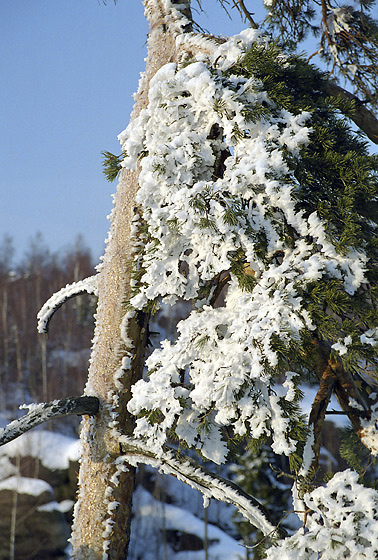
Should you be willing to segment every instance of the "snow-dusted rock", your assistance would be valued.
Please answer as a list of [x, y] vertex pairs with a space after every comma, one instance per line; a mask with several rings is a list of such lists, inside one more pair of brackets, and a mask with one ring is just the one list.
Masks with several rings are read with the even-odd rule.
[[36, 558], [40, 560], [48, 560], [52, 558], [64, 558], [64, 553], [70, 533], [70, 529], [63, 512], [59, 508], [58, 503], [56, 508], [46, 508], [47, 504], [56, 503], [53, 488], [46, 482], [40, 479], [14, 476], [0, 481], [0, 560], [7, 560], [10, 556], [12, 514], [16, 514], [15, 556], [18, 560]]

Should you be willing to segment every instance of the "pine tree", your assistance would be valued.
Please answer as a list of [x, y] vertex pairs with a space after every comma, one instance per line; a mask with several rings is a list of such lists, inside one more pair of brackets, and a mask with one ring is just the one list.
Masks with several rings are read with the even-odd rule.
[[[182, 66], [166, 68], [154, 83], [149, 107], [137, 123], [138, 139], [127, 130], [120, 136], [126, 156], [122, 165], [134, 167], [138, 154], [144, 154], [138, 199], [143, 209], [145, 244], [136, 265], [140, 273], [129, 305], [148, 311], [152, 302], [174, 303], [178, 298], [195, 299], [195, 311], [178, 325], [178, 339], [173, 343], [167, 341], [146, 360], [150, 378], [136, 382], [128, 409], [137, 416], [135, 435], [146, 439], [157, 454], [161, 454], [168, 434], [175, 433], [182, 445], [191, 447], [215, 462], [224, 462], [234, 441], [245, 437], [260, 444], [271, 436], [273, 451], [287, 455], [297, 481], [298, 503], [308, 495], [318, 466], [321, 431], [330, 397], [334, 392], [362, 442], [375, 454], [375, 396], [368, 381], [374, 383], [377, 354], [376, 241], [373, 234], [377, 225], [377, 157], [369, 155], [366, 143], [352, 131], [348, 120], [357, 113], [355, 99], [329, 95], [328, 76], [253, 30], [218, 47], [211, 59], [187, 59]], [[307, 429], [298, 408], [301, 382], [318, 378], [319, 386]], [[213, 308], [218, 294], [227, 287], [225, 306]], [[281, 377], [287, 393], [278, 397], [273, 387]], [[236, 43], [240, 50], [238, 56], [228, 55]], [[180, 122], [177, 133], [172, 123]], [[378, 523], [374, 516], [366, 522]]]
[[[215, 497], [236, 504], [240, 512], [265, 535], [278, 539], [267, 551], [267, 558], [370, 558], [378, 553], [378, 494], [350, 470], [337, 474], [324, 486], [316, 477], [323, 423], [331, 396], [334, 392], [356, 435], [372, 455], [378, 454], [376, 371], [378, 352], [377, 282], [377, 157], [370, 154], [361, 133], [352, 132], [351, 121], [377, 140], [375, 73], [371, 61], [376, 52], [376, 24], [369, 14], [374, 3], [360, 1], [360, 12], [322, 0], [322, 53], [356, 88], [349, 93], [293, 51], [293, 43], [314, 29], [315, 3], [267, 1], [270, 25], [279, 30], [279, 42], [257, 27], [242, 0], [235, 1], [253, 28], [225, 40], [193, 32], [189, 2], [147, 0], [145, 10], [151, 26], [147, 70], [140, 83], [136, 105], [130, 124], [120, 136], [122, 156], [105, 153], [106, 172], [110, 179], [120, 176], [107, 251], [98, 278], [78, 287], [98, 291], [97, 325], [86, 393], [99, 399], [99, 413], [84, 422], [80, 486], [72, 541], [74, 558], [122, 558], [126, 557], [135, 465], [145, 461], [203, 491], [205, 498]], [[293, 507], [306, 528], [287, 538], [281, 526], [258, 501], [191, 462], [183, 451], [188, 448], [214, 463], [225, 463], [234, 449], [245, 442], [257, 449], [269, 443], [272, 453], [286, 457], [293, 477]], [[182, 299], [192, 302], [192, 313], [178, 324], [176, 340], [164, 340], [144, 362], [149, 318], [162, 304], [173, 305]], [[309, 379], [319, 385], [309, 419], [304, 418], [300, 408], [302, 383]], [[61, 297], [73, 296], [75, 288], [64, 288]], [[44, 307], [46, 317], [59, 305]], [[366, 70], [367, 82], [359, 79]]]

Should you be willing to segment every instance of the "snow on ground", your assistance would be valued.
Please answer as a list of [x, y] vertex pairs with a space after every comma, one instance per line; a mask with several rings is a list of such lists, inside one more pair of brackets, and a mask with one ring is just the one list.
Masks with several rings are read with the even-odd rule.
[[80, 447], [79, 440], [62, 434], [45, 430], [35, 430], [24, 434], [16, 439], [6, 444], [0, 448], [0, 456], [16, 457], [17, 455], [24, 456], [38, 457], [43, 465], [50, 470], [64, 470], [69, 468], [69, 461], [78, 461], [80, 455], [79, 451]]
[[[156, 492], [168, 497], [168, 501], [172, 501], [177, 507], [181, 507], [201, 520], [204, 516], [203, 497], [202, 493], [183, 483], [174, 477], [160, 473], [155, 469], [144, 466], [145, 477], [150, 479], [154, 486], [153, 492], [156, 496]], [[209, 522], [219, 527], [229, 534], [236, 534], [235, 526], [233, 522], [233, 516], [236, 510], [232, 505], [211, 498], [207, 511], [207, 517]], [[221, 469], [218, 474], [227, 478], [227, 474], [225, 470]]]
[[37, 511], [43, 511], [47, 512], [56, 511], [60, 511], [63, 513], [69, 512], [73, 508], [74, 502], [71, 500], [66, 499], [59, 503], [56, 501], [52, 501], [42, 505], [37, 508]]
[[[150, 482], [161, 486], [162, 496], [173, 500], [175, 504], [165, 504], [157, 500], [140, 485], [134, 494], [134, 514], [130, 547], [130, 560], [163, 560], [203, 560], [204, 556], [203, 546], [205, 527], [203, 520], [203, 504], [201, 495], [172, 477], [160, 475], [156, 472]], [[44, 430], [33, 430], [0, 448], [0, 490], [8, 489], [37, 496], [46, 491], [52, 492], [52, 486], [41, 480], [16, 476], [16, 468], [8, 459], [19, 455], [38, 457], [43, 465], [50, 470], [63, 470], [68, 468], [70, 460], [75, 461], [79, 460], [79, 440], [62, 434]], [[245, 556], [244, 548], [220, 527], [232, 534], [233, 530], [232, 515], [234, 509], [212, 499], [208, 511], [208, 526], [209, 560], [239, 560]], [[304, 397], [301, 405], [304, 413], [308, 416], [317, 391], [317, 386], [303, 386]], [[72, 501], [59, 503], [53, 501], [39, 507], [44, 511], [56, 510], [65, 511], [71, 508]], [[329, 415], [326, 419], [333, 422], [339, 427], [345, 427], [349, 423], [345, 415]], [[328, 410], [341, 410], [333, 396]], [[200, 550], [180, 550], [183, 534], [185, 545]], [[164, 532], [166, 536], [166, 545], [164, 545]], [[323, 448], [323, 454], [328, 452]]]
[[33, 478], [21, 477], [17, 476], [13, 476], [0, 481], [0, 491], [7, 490], [16, 491], [21, 494], [27, 494], [31, 495], [38, 496], [45, 492], [53, 493], [53, 488], [46, 482], [42, 480]]
[[[172, 532], [188, 534], [188, 541], [199, 543], [204, 540], [204, 523], [186, 510], [170, 504], [164, 504], [154, 499], [144, 488], [138, 487], [134, 497], [134, 518], [132, 523], [130, 549], [131, 560], [139, 558], [146, 560], [159, 560], [164, 557], [164, 532], [167, 536], [166, 551], [166, 560], [204, 560], [204, 550], [174, 550], [174, 544], [169, 541]], [[207, 535], [209, 546], [208, 560], [240, 560], [243, 554], [243, 549], [237, 541], [212, 524], [208, 524]]]

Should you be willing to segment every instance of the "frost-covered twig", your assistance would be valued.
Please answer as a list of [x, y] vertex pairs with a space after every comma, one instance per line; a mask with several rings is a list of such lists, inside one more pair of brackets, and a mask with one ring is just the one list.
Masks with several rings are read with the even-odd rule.
[[38, 333], [47, 333], [49, 323], [54, 313], [68, 300], [78, 295], [85, 293], [97, 295], [98, 275], [94, 275], [85, 279], [66, 286], [51, 296], [43, 306], [37, 315], [38, 321]]
[[174, 450], [165, 446], [164, 453], [160, 456], [152, 450], [142, 441], [126, 436], [119, 436], [121, 451], [127, 455], [127, 462], [135, 466], [140, 463], [148, 464], [158, 469], [165, 474], [169, 474], [189, 485], [203, 494], [205, 502], [212, 498], [231, 504], [253, 525], [262, 531], [265, 536], [275, 531], [279, 537], [283, 537], [287, 534], [283, 528], [279, 527], [271, 520], [268, 512], [256, 499], [246, 493], [237, 485], [211, 472], [188, 457], [181, 455]]
[[26, 405], [25, 408], [29, 408], [29, 412], [19, 419], [13, 421], [2, 430], [0, 428], [0, 446], [1, 446], [15, 439], [24, 433], [40, 424], [52, 419], [72, 415], [95, 415], [99, 409], [99, 401], [97, 397], [93, 396], [84, 396], [74, 397], [72, 396], [45, 403]]

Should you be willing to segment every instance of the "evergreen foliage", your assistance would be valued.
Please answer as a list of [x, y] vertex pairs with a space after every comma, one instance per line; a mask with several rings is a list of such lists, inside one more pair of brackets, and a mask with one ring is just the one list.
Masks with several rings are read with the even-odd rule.
[[[249, 453], [239, 461], [251, 469], [243, 484], [265, 501], [264, 490], [269, 489], [269, 508], [272, 504], [272, 487], [279, 493], [269, 514], [280, 524], [287, 501], [287, 489], [271, 478], [264, 465], [283, 454], [293, 474], [293, 507], [305, 527], [286, 539], [269, 543], [266, 557], [308, 560], [351, 557], [361, 560], [377, 556], [378, 495], [365, 477], [370, 455], [378, 455], [378, 406], [376, 365], [378, 354], [377, 279], [377, 156], [370, 156], [361, 135], [351, 131], [350, 118], [377, 142], [377, 122], [368, 110], [377, 108], [378, 25], [371, 16], [372, 0], [341, 6], [330, 0], [264, 0], [270, 14], [265, 22], [277, 41], [261, 34], [242, 0], [232, 0], [253, 28], [225, 41], [182, 35], [184, 61], [163, 65], [148, 83], [148, 99], [129, 129], [121, 133], [122, 157], [105, 152], [105, 176], [114, 181], [122, 167], [138, 172], [139, 190], [135, 200], [138, 213], [133, 222], [135, 248], [130, 297], [122, 324], [122, 339], [129, 345], [128, 321], [154, 312], [163, 303], [171, 306], [182, 299], [192, 302], [192, 313], [178, 324], [176, 340], [163, 340], [146, 361], [147, 377], [136, 382], [126, 408], [135, 418], [134, 436], [144, 439], [151, 455], [163, 458], [168, 437], [181, 448], [196, 451], [200, 457], [220, 463], [248, 441]], [[367, 452], [358, 454], [356, 439], [346, 434], [341, 453], [356, 470], [335, 474], [321, 487], [318, 468], [324, 419], [333, 392]], [[154, 29], [169, 33], [171, 17], [177, 33], [193, 30], [189, 2], [151, 0], [146, 6]], [[316, 53], [327, 62], [331, 75], [344, 77], [352, 85], [359, 99], [330, 81], [329, 77], [292, 52], [309, 31], [320, 38]], [[309, 379], [319, 384], [307, 424], [300, 410], [302, 384]], [[258, 525], [267, 537], [275, 532], [263, 523]], [[262, 558], [267, 540], [252, 555]], [[197, 47], [207, 42], [206, 48], [196, 56]], [[218, 0], [226, 10], [228, 1]]]
[[[349, 353], [342, 359], [346, 368], [357, 372], [360, 368], [362, 359], [376, 361], [378, 354], [374, 346], [363, 348], [357, 336], [377, 325], [377, 237], [376, 233], [378, 212], [378, 156], [369, 154], [366, 143], [352, 130], [344, 113], [358, 110], [351, 102], [348, 107], [343, 102], [342, 115], [339, 109], [340, 99], [330, 98], [325, 92], [326, 75], [300, 57], [291, 54], [283, 65], [279, 47], [273, 43], [266, 45], [255, 44], [241, 62], [228, 72], [248, 77], [253, 76], [261, 80], [264, 88], [276, 103], [295, 114], [302, 110], [309, 110], [311, 114], [311, 127], [310, 142], [300, 150], [298, 155], [285, 154], [285, 160], [296, 181], [293, 193], [298, 208], [308, 217], [314, 210], [323, 220], [328, 238], [339, 254], [344, 254], [352, 248], [365, 253], [369, 261], [365, 271], [367, 282], [353, 295], [348, 294], [340, 280], [325, 277], [308, 284], [304, 297], [313, 321], [317, 326], [316, 337], [320, 340], [332, 344], [353, 334], [354, 340]], [[290, 239], [290, 226], [286, 224], [286, 235]]]
[[372, 457], [369, 452], [358, 437], [353, 429], [349, 427], [343, 430], [342, 439], [342, 443], [340, 447], [340, 454], [342, 458], [346, 460], [350, 468], [357, 472], [360, 478], [359, 480], [364, 483], [364, 485], [378, 489], [378, 482], [376, 476], [376, 471], [377, 461], [376, 457]]
[[266, 28], [284, 44], [289, 48], [296, 49], [297, 43], [301, 41], [309, 34], [313, 35], [318, 44], [318, 48], [314, 54], [318, 54], [328, 66], [332, 74], [339, 76], [351, 83], [355, 91], [362, 101], [369, 104], [376, 111], [377, 105], [378, 74], [376, 61], [378, 54], [378, 23], [373, 17], [376, 2], [372, 0], [361, 0], [349, 4], [345, 3], [341, 5], [331, 0], [322, 0], [318, 2], [311, 0], [302, 1], [294, 0], [265, 0], [265, 4], [269, 12], [265, 22]]
[[102, 151], [103, 159], [103, 172], [106, 178], [110, 183], [116, 180], [122, 168], [121, 164], [125, 154], [122, 153], [121, 155], [117, 156], [107, 151]]
[[[324, 413], [313, 413], [308, 427], [300, 411], [301, 384], [310, 378], [324, 384], [326, 376], [333, 375], [331, 387], [354, 387], [342, 403], [355, 428], [359, 424], [362, 441], [374, 452], [374, 418], [365, 411], [372, 407], [367, 379], [374, 380], [378, 349], [377, 287], [376, 283], [377, 243], [374, 237], [377, 226], [378, 158], [369, 154], [364, 140], [351, 130], [348, 119], [357, 110], [355, 103], [329, 96], [326, 75], [300, 57], [286, 52], [256, 33], [243, 55], [222, 65], [186, 60], [182, 67], [163, 67], [151, 83], [150, 105], [134, 124], [132, 140], [127, 130], [119, 136], [126, 156], [121, 165], [133, 169], [141, 157], [141, 185], [137, 201], [142, 208], [137, 255], [130, 308], [148, 311], [160, 301], [171, 304], [182, 298], [193, 301], [194, 310], [179, 326], [177, 341], [163, 341], [147, 360], [149, 380], [136, 382], [128, 408], [137, 417], [135, 435], [145, 438], [158, 454], [168, 435], [178, 440], [180, 447], [195, 449], [200, 456], [220, 463], [244, 438], [250, 442], [258, 461], [263, 461], [267, 447], [260, 447], [272, 437], [270, 455], [286, 454], [302, 500], [311, 494], [319, 453], [319, 440]], [[248, 478], [249, 484], [264, 471], [253, 468]], [[331, 395], [316, 395], [326, 408]], [[214, 59], [218, 62], [227, 51], [226, 45]], [[215, 305], [221, 292], [226, 303]], [[277, 380], [283, 381], [283, 391], [277, 389]], [[288, 502], [284, 492], [279, 499]]]
[[[316, 364], [314, 349], [323, 345], [327, 352], [344, 340], [348, 340], [348, 352], [340, 352], [340, 359], [345, 369], [357, 375], [363, 363], [374, 364], [377, 357], [377, 344], [361, 344], [361, 337], [377, 326], [375, 272], [377, 258], [376, 243], [372, 238], [377, 218], [377, 157], [368, 154], [365, 143], [350, 129], [346, 117], [339, 113], [339, 100], [329, 98], [325, 92], [325, 76], [301, 57], [285, 55], [275, 43], [255, 41], [243, 58], [231, 66], [224, 74], [222, 87], [227, 87], [236, 95], [242, 79], [252, 81], [263, 102], [245, 102], [241, 112], [246, 123], [277, 121], [278, 130], [285, 131], [281, 122], [283, 111], [299, 118], [305, 110], [309, 116], [309, 141], [299, 148], [289, 149], [284, 142], [280, 149], [286, 172], [270, 170], [267, 176], [288, 188], [294, 201], [294, 211], [304, 220], [310, 221], [316, 214], [324, 225], [325, 237], [323, 241], [308, 232], [304, 239], [308, 252], [314, 254], [327, 242], [336, 264], [325, 271], [318, 267], [304, 283], [299, 269], [292, 282], [294, 292], [303, 302], [311, 320], [311, 328], [301, 327], [299, 336], [281, 336], [278, 332], [270, 335], [270, 350], [276, 355], [274, 368], [265, 360], [264, 371], [273, 379], [291, 369], [305, 376], [312, 373]], [[230, 149], [219, 151], [221, 127], [213, 125], [215, 159], [222, 162], [215, 176], [215, 181], [223, 181], [223, 191], [208, 182], [193, 194], [188, 190], [189, 204], [197, 218], [198, 227], [209, 239], [223, 236], [214, 211], [215, 204], [222, 208], [222, 222], [236, 232], [241, 226], [252, 242], [255, 257], [266, 270], [285, 268], [285, 259], [298, 245], [302, 233], [283, 209], [267, 204], [264, 211], [278, 235], [277, 250], [268, 250], [267, 228], [257, 228], [250, 219], [250, 207], [243, 198], [228, 191], [225, 182], [228, 163], [232, 158]], [[227, 253], [230, 274], [235, 278], [240, 289], [252, 295], [259, 281], [245, 250], [241, 245]], [[146, 254], [150, 255], [138, 269], [140, 282], [134, 293], [133, 303], [143, 291], [150, 292], [151, 287], [146, 270], [146, 262], [156, 262], [162, 243], [149, 227]], [[295, 431], [297, 444], [305, 439], [295, 397], [292, 403], [285, 399], [279, 401], [290, 439]], [[356, 290], [343, 275], [341, 258], [351, 264], [354, 256], [363, 260], [366, 279], [359, 278]], [[214, 97], [213, 110], [224, 123], [233, 119], [234, 115], [224, 98]], [[242, 129], [234, 123], [230, 134], [231, 142], [236, 146], [251, 135], [249, 128]], [[208, 433], [212, 407], [199, 416], [198, 433]], [[195, 347], [207, 354], [213, 343], [210, 335], [201, 336], [201, 346], [195, 341]], [[213, 278], [199, 282], [199, 295], [212, 294]], [[162, 178], [168, 167], [157, 157], [151, 169]], [[183, 229], [177, 215], [168, 220], [175, 226], [174, 238], [179, 239]], [[300, 463], [298, 450], [290, 453], [295, 471]], [[152, 419], [145, 406], [144, 413], [158, 430], [164, 422]], [[253, 185], [256, 200], [263, 194], [264, 187]], [[163, 295], [167, 285], [162, 284], [156, 293]], [[151, 369], [157, 374], [160, 367], [158, 361]], [[185, 93], [183, 104], [189, 103], [189, 95]], [[212, 72], [215, 80], [219, 80], [216, 72]], [[352, 103], [347, 110], [355, 110]], [[319, 350], [318, 361], [324, 350]], [[145, 392], [152, 384], [144, 387]]]

